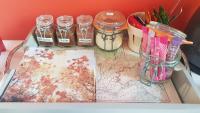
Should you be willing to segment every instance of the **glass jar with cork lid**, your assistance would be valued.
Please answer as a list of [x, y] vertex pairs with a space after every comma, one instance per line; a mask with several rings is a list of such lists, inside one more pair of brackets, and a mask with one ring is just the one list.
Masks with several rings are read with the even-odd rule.
[[40, 46], [53, 46], [55, 45], [55, 41], [54, 37], [55, 39], [54, 31], [53, 20], [53, 16], [51, 15], [40, 15], [40, 16], [36, 18], [36, 28], [35, 32], [37, 39], [38, 42]]
[[58, 46], [71, 46], [75, 45], [75, 28], [73, 22], [73, 18], [72, 16], [68, 16], [64, 15], [66, 16], [61, 16], [57, 18], [57, 27], [56, 32], [58, 44]]
[[77, 36], [77, 45], [80, 46], [94, 46], [94, 28], [92, 24], [93, 23], [93, 19], [92, 16], [88, 15], [81, 15], [77, 17], [77, 23], [78, 25], [76, 30]]
[[126, 19], [124, 15], [121, 12], [112, 10], [106, 10], [108, 11], [103, 11], [99, 13], [95, 16], [94, 22], [94, 26], [96, 29], [96, 43], [98, 47], [104, 50], [109, 51], [115, 50], [119, 48], [122, 44], [123, 40], [123, 32], [126, 28]]

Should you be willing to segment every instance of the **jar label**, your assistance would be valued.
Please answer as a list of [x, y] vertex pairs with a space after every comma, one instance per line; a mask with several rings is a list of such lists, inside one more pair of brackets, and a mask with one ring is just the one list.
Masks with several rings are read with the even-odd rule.
[[53, 42], [53, 38], [47, 38], [41, 37], [37, 37], [37, 40], [41, 42]]
[[62, 38], [58, 38], [58, 41], [64, 43], [70, 43], [70, 39]]
[[81, 38], [80, 37], [79, 42], [84, 43], [91, 43], [93, 41], [90, 39]]

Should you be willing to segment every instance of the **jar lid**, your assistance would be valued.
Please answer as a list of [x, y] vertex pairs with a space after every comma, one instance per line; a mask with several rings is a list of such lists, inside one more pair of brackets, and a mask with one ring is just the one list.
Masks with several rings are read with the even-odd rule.
[[187, 35], [179, 30], [176, 29], [167, 25], [162, 24], [158, 22], [152, 21], [150, 21], [149, 26], [151, 28], [158, 34], [156, 35], [165, 35], [169, 37], [169, 39], [168, 37], [169, 41], [171, 41], [173, 37], [178, 37], [182, 39], [184, 39], [188, 36]]
[[125, 17], [121, 12], [113, 10], [105, 10], [107, 11], [103, 11], [99, 13], [95, 16], [94, 22], [94, 26], [98, 29], [101, 29], [109, 31], [112, 30], [122, 30], [126, 25], [126, 19]]
[[51, 15], [41, 15], [36, 18], [36, 22], [37, 26], [42, 26], [46, 27], [51, 25], [52, 23], [53, 25], [53, 16]]
[[82, 26], [86, 26], [91, 25], [93, 21], [93, 17], [89, 15], [81, 15], [77, 17], [77, 24], [81, 25]]
[[72, 25], [73, 25], [73, 17], [71, 16], [63, 15], [65, 16], [61, 16], [57, 17], [57, 25], [63, 27], [68, 27]]

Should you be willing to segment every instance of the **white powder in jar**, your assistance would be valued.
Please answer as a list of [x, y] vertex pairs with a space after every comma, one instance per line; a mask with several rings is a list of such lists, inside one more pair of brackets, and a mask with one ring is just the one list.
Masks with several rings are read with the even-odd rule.
[[[96, 43], [99, 48], [110, 51], [110, 50], [114, 50], [119, 48], [122, 44], [123, 40], [123, 34], [122, 32], [115, 34], [111, 35], [113, 34], [108, 32], [107, 33], [103, 33], [103, 34], [99, 32], [97, 32], [96, 35]], [[112, 42], [112, 38], [114, 38], [113, 40]], [[104, 37], [105, 39], [105, 40], [103, 39]]]

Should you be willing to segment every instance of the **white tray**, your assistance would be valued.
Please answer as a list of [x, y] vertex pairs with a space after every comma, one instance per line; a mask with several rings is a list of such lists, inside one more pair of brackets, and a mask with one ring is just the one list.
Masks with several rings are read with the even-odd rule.
[[[182, 103], [186, 103], [184, 105], [180, 104], [176, 104], [176, 105], [168, 103], [169, 104], [158, 104], [142, 103], [144, 104], [134, 103], [112, 103], [112, 106], [109, 102], [107, 103], [100, 103], [92, 105], [93, 104], [83, 104], [85, 105], [79, 104], [66, 104], [67, 106], [71, 106], [73, 108], [66, 107], [66, 109], [75, 111], [80, 112], [80, 110], [75, 110], [73, 107], [77, 106], [84, 107], [86, 111], [90, 109], [96, 109], [102, 111], [99, 109], [103, 109], [106, 111], [105, 112], [110, 110], [107, 109], [111, 109], [114, 110], [114, 108], [119, 108], [124, 110], [128, 112], [133, 111], [134, 111], [134, 108], [142, 109], [145, 108], [150, 109], [146, 106], [152, 106], [149, 108], [151, 108], [155, 110], [159, 108], [160, 109], [170, 109], [170, 107], [175, 106], [174, 109], [180, 109], [180, 110], [186, 107], [196, 108], [199, 105], [193, 105], [199, 103], [200, 103], [200, 94], [196, 87], [193, 83], [193, 81], [191, 77], [182, 64], [179, 65], [179, 70], [174, 72], [174, 74], [171, 80], [165, 83], [164, 84], [169, 91], [170, 92], [167, 91], [171, 101], [171, 103], [180, 103], [180, 101], [177, 95], [178, 92], [178, 94], [182, 102]], [[24, 48], [29, 47], [33, 47], [33, 46], [37, 47], [37, 44], [32, 42], [35, 42], [32, 32], [27, 36], [26, 44], [25, 42]], [[54, 108], [60, 107], [64, 107], [65, 105], [61, 104], [57, 104], [56, 103]], [[1, 107], [5, 107], [6, 103], [0, 103], [1, 105], [0, 104]], [[46, 108], [50, 108], [48, 107], [53, 105], [45, 105], [41, 104]], [[11, 69], [15, 69], [16, 68], [11, 66]], [[20, 107], [24, 106], [22, 104], [18, 106]], [[29, 104], [26, 106], [30, 106], [33, 104]]]

